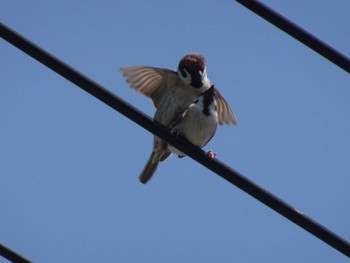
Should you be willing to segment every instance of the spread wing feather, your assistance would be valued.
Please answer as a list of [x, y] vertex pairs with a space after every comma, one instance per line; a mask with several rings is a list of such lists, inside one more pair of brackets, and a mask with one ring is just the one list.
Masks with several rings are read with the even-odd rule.
[[176, 82], [177, 74], [175, 71], [167, 69], [145, 66], [133, 66], [121, 68], [121, 72], [128, 82], [132, 88], [146, 96], [151, 98], [156, 108], [160, 105], [159, 104], [167, 93], [168, 86], [167, 82], [172, 79]]
[[[145, 66], [133, 66], [121, 68], [122, 75], [126, 78], [126, 80], [130, 85], [130, 87], [152, 99], [154, 106], [157, 108], [167, 93], [169, 88], [168, 81], [176, 83], [177, 79], [177, 74], [175, 71], [168, 69]], [[219, 125], [228, 124], [237, 124], [236, 118], [232, 110], [226, 101], [217, 89], [215, 87], [218, 110]]]
[[235, 116], [232, 110], [229, 105], [217, 89], [215, 88], [216, 93], [216, 97], [218, 109], [218, 115], [219, 123], [220, 125], [227, 124], [227, 125], [232, 124], [237, 124], [237, 121]]

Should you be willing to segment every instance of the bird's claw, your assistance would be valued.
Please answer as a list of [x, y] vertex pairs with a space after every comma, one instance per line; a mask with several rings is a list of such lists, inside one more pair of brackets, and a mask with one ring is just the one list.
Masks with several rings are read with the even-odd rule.
[[210, 150], [209, 150], [205, 152], [207, 156], [211, 159], [214, 159], [216, 157], [216, 153]]

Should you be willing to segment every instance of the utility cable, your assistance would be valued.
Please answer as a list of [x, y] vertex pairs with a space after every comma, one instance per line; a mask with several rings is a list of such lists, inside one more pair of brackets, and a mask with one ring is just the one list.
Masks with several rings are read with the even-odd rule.
[[286, 33], [290, 35], [324, 57], [349, 73], [350, 73], [350, 58], [340, 52], [307, 31], [275, 11], [260, 1], [254, 0], [235, 0], [256, 14], [260, 16]]
[[131, 120], [135, 122], [150, 132], [161, 138], [220, 176], [255, 198], [277, 212], [326, 243], [349, 257], [350, 257], [350, 243], [344, 239], [279, 198], [220, 161], [216, 159], [211, 159], [199, 148], [180, 138], [175, 137], [169, 130], [162, 125], [154, 121], [142, 112], [109, 91], [102, 86], [88, 78], [76, 70], [25, 38], [13, 30], [1, 23], [0, 24], [0, 36], [7, 41], [73, 83], [119, 112]]
[[32, 262], [22, 256], [16, 252], [7, 247], [2, 244], [0, 244], [0, 255], [7, 259], [8, 260], [15, 263], [30, 263]]

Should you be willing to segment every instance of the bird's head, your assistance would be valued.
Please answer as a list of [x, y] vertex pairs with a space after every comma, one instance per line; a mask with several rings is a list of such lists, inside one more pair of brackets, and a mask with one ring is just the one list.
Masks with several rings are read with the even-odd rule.
[[178, 68], [178, 76], [186, 85], [190, 85], [195, 88], [203, 90], [203, 91], [209, 89], [211, 85], [210, 81], [207, 76], [205, 61], [205, 58], [201, 54], [195, 53], [189, 53], [182, 58], [179, 63]]

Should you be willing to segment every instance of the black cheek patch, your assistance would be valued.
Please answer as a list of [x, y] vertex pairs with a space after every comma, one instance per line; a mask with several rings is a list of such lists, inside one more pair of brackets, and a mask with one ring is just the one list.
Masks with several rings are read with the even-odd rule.
[[183, 69], [180, 70], [183, 77], [184, 78], [188, 77], [187, 76], [187, 74], [185, 70]]

